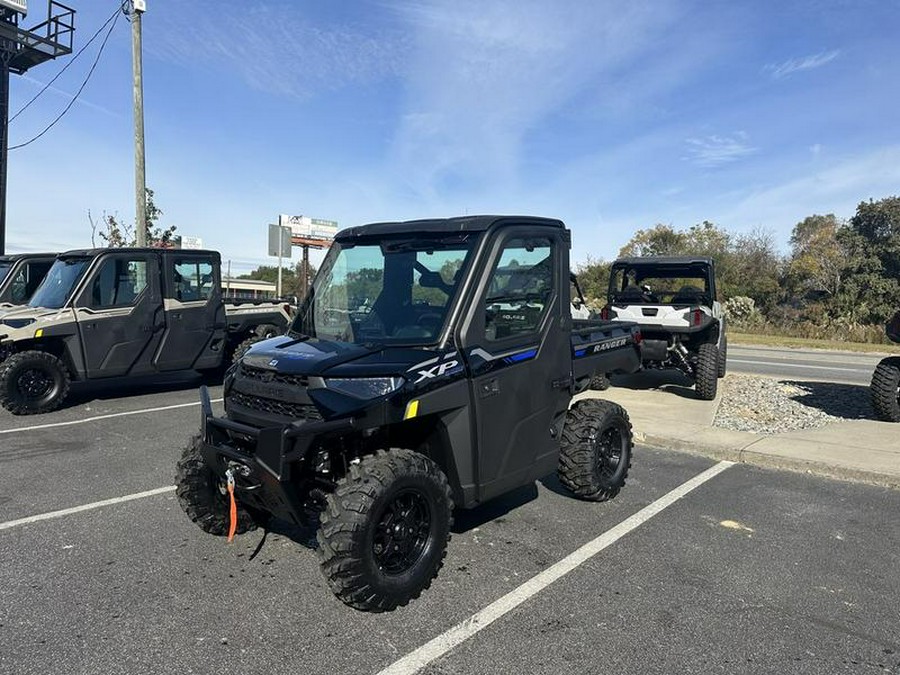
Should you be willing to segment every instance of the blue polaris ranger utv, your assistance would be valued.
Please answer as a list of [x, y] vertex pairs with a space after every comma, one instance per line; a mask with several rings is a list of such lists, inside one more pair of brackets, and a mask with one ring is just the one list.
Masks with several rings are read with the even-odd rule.
[[581, 499], [603, 501], [616, 495], [625, 482], [631, 460], [633, 432], [625, 410], [610, 402], [590, 398], [569, 404], [597, 373], [632, 372], [640, 368], [640, 333], [634, 324], [572, 319], [570, 306], [569, 232], [561, 221], [536, 217], [476, 216], [447, 219], [374, 224], [342, 230], [327, 254], [293, 324], [285, 335], [255, 344], [226, 374], [224, 386], [225, 416], [215, 417], [206, 390], [201, 388], [202, 424], [177, 465], [177, 493], [184, 512], [206, 532], [219, 535], [246, 531], [274, 516], [294, 523], [317, 522], [321, 567], [334, 593], [347, 604], [363, 610], [385, 611], [406, 603], [430, 585], [445, 557], [454, 508], [471, 508], [557, 470], [562, 483]]

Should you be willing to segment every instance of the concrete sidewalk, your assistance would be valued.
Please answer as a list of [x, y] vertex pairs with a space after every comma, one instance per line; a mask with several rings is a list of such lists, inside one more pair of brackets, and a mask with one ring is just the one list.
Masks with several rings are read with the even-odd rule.
[[588, 391], [580, 396], [602, 398], [620, 403], [628, 412], [635, 432], [635, 442], [656, 448], [669, 449], [739, 462], [891, 487], [900, 489], [900, 425], [872, 420], [845, 420], [814, 429], [800, 430], [764, 435], [712, 427], [719, 401], [703, 401], [696, 399], [693, 390], [669, 374], [649, 372], [615, 379], [616, 385], [603, 392]]

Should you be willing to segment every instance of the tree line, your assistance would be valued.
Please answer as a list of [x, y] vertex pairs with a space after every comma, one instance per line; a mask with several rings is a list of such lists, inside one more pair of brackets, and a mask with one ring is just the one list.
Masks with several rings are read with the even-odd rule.
[[[760, 228], [748, 234], [733, 234], [708, 220], [681, 231], [663, 223], [637, 231], [619, 253], [619, 257], [666, 255], [710, 256], [715, 261], [719, 296], [734, 327], [751, 331], [808, 337], [876, 342], [884, 340], [884, 324], [900, 307], [900, 197], [893, 196], [876, 201], [861, 202], [850, 220], [842, 220], [833, 214], [808, 216], [793, 227], [788, 254], [779, 254], [772, 233]], [[611, 262], [590, 258], [575, 269], [589, 304], [600, 308], [605, 302]]]

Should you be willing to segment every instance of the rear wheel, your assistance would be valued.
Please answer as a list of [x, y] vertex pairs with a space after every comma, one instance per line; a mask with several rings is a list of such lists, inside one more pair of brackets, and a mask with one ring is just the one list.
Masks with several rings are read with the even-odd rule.
[[607, 401], [592, 399], [585, 399], [576, 402], [567, 412], [560, 447], [559, 477], [562, 484], [583, 500], [603, 501], [614, 497], [625, 483], [631, 461], [633, 442], [631, 425], [626, 411], [620, 405]]
[[69, 374], [61, 360], [50, 353], [39, 351], [26, 351], [10, 355], [0, 365], [0, 404], [11, 413], [17, 415], [25, 415], [43, 413], [54, 410], [60, 406], [68, 393], [70, 382]]
[[695, 390], [700, 400], [714, 400], [717, 393], [718, 372], [719, 364], [719, 351], [715, 344], [705, 343], [700, 345], [695, 363]]
[[446, 477], [435, 463], [421, 454], [405, 449], [391, 449], [363, 458], [359, 463], [351, 465], [349, 473], [338, 481], [336, 489], [327, 497], [317, 537], [322, 571], [335, 595], [345, 603], [355, 608], [370, 611], [389, 611], [406, 604], [428, 588], [442, 566], [452, 522], [452, 497]]
[[254, 332], [256, 336], [262, 339], [267, 339], [284, 334], [284, 330], [272, 324], [264, 324], [257, 327]]
[[882, 360], [875, 369], [870, 387], [872, 403], [877, 417], [883, 421], [900, 422], [900, 357], [890, 357]]
[[227, 364], [229, 365], [238, 362], [253, 345], [265, 339], [257, 336], [248, 338], [238, 344], [231, 353], [231, 357]]
[[[193, 436], [176, 465], [176, 494], [181, 507], [191, 520], [207, 533], [220, 536], [226, 536], [229, 526], [229, 500], [224, 479], [220, 478], [205, 461], [200, 451], [200, 436]], [[257, 523], [249, 511], [238, 502], [236, 535], [256, 529]]]
[[610, 378], [605, 374], [599, 373], [592, 376], [588, 387], [593, 390], [602, 391], [608, 389], [611, 385]]

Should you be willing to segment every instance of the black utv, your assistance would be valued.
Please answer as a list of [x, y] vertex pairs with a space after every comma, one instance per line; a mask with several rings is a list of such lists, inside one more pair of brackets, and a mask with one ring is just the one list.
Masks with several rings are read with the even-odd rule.
[[[207, 533], [243, 532], [275, 516], [296, 523], [319, 516], [318, 542], [322, 569], [337, 597], [355, 608], [380, 611], [403, 605], [430, 585], [445, 557], [454, 507], [471, 508], [558, 469], [562, 483], [581, 499], [600, 501], [614, 497], [623, 485], [631, 462], [632, 436], [628, 415], [618, 405], [597, 399], [571, 402], [597, 372], [632, 372], [640, 368], [639, 333], [633, 324], [572, 320], [569, 295], [569, 232], [561, 221], [531, 217], [481, 216], [360, 226], [338, 233], [288, 334], [256, 344], [225, 374], [225, 417], [214, 417], [206, 390], [201, 388], [202, 424], [177, 466], [177, 494], [184, 511]], [[236, 496], [235, 518], [229, 517], [229, 491]]]

